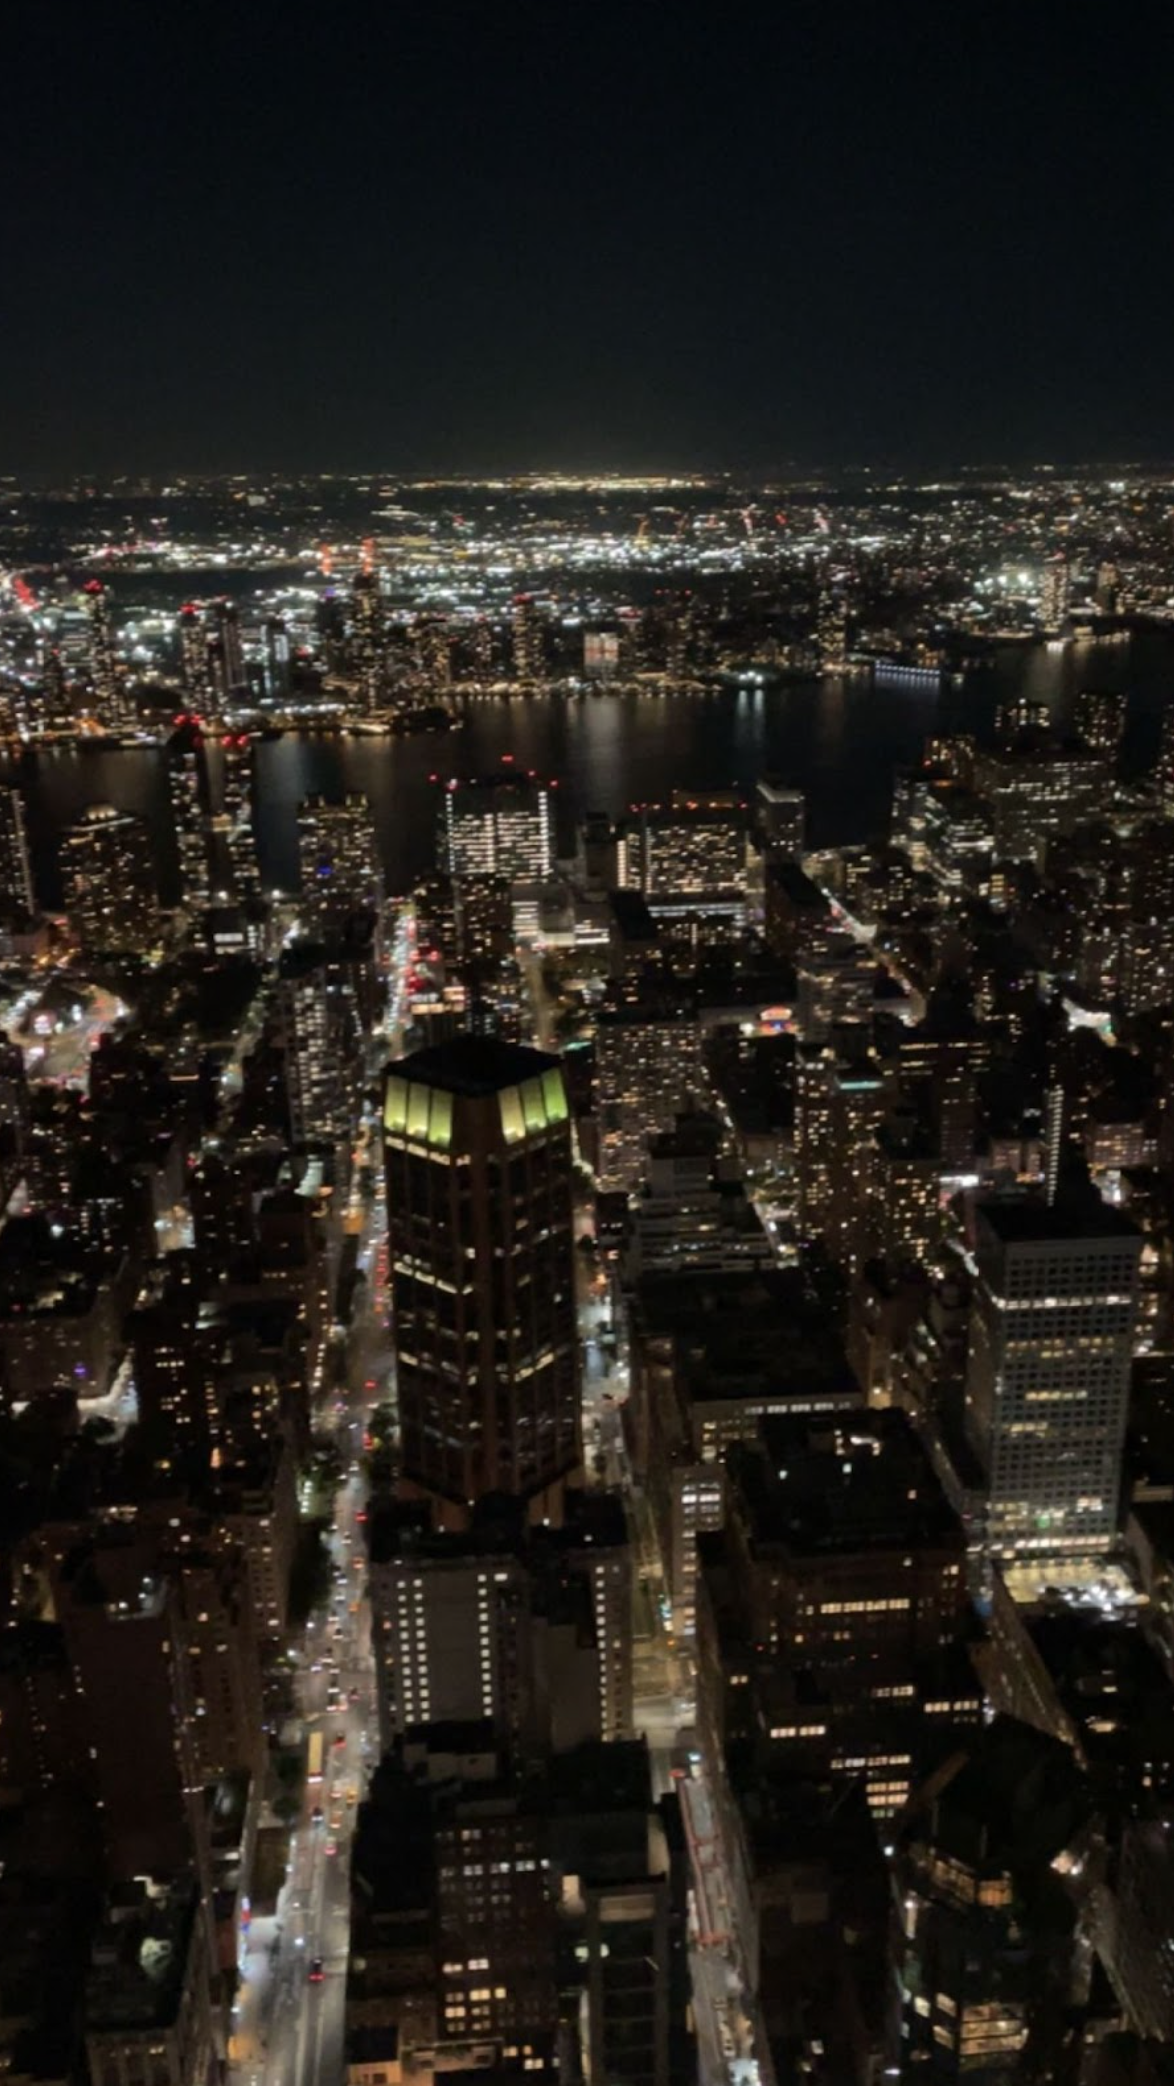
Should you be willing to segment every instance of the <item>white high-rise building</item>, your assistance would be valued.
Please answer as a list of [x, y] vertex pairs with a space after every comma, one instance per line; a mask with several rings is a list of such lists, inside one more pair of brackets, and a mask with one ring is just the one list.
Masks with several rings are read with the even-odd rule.
[[445, 786], [440, 841], [441, 868], [454, 877], [498, 875], [511, 881], [544, 879], [550, 874], [553, 861], [550, 804], [547, 788], [526, 772], [510, 771], [488, 777], [449, 781]]

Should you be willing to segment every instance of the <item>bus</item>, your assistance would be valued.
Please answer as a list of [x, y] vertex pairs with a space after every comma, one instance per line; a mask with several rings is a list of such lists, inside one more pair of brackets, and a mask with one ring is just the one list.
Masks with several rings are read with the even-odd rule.
[[314, 1730], [309, 1737], [307, 1778], [310, 1785], [320, 1784], [323, 1777], [323, 1737], [320, 1730]]

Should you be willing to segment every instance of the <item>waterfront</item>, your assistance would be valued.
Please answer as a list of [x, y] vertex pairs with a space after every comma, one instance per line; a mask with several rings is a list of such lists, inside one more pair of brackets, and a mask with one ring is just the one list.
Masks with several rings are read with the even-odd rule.
[[[629, 803], [663, 798], [672, 787], [752, 786], [759, 773], [776, 769], [809, 793], [809, 838], [815, 846], [864, 840], [884, 831], [894, 766], [916, 759], [926, 736], [936, 731], [989, 733], [996, 706], [1020, 692], [1046, 704], [1062, 724], [1082, 687], [1128, 688], [1132, 699], [1124, 765], [1137, 772], [1153, 754], [1160, 714], [1174, 692], [1174, 636], [1154, 629], [1124, 641], [1005, 647], [991, 664], [940, 690], [899, 686], [876, 688], [865, 678], [798, 681], [691, 696], [518, 697], [469, 702], [460, 732], [392, 739], [291, 735], [257, 744], [258, 847], [265, 884], [289, 889], [297, 882], [294, 810], [307, 793], [362, 790], [371, 800], [391, 891], [405, 889], [434, 859], [437, 790], [430, 776], [495, 769], [505, 756], [559, 784], [559, 842], [569, 848], [576, 818], [589, 808], [618, 813]], [[149, 819], [165, 866], [174, 862], [162, 755], [157, 751], [88, 751], [27, 756], [22, 765], [41, 898], [58, 904], [55, 839], [89, 804], [105, 800]]]

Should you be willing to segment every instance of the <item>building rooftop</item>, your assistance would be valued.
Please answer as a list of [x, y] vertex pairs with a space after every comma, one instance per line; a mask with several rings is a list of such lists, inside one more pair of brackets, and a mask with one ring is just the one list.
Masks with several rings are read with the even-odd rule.
[[756, 1548], [805, 1555], [938, 1546], [964, 1547], [964, 1533], [942, 1490], [920, 1440], [906, 1416], [896, 1409], [814, 1417], [765, 1416], [761, 1422], [761, 1445], [737, 1444], [727, 1454], [750, 1540]]
[[808, 1296], [800, 1270], [767, 1268], [710, 1278], [693, 1274], [647, 1275], [637, 1281], [632, 1300], [633, 1322], [645, 1337], [676, 1340], [680, 1376], [694, 1402], [788, 1393], [807, 1398], [814, 1392], [845, 1404], [862, 1403], [862, 1392], [827, 1313]]
[[198, 1896], [194, 1879], [183, 1877], [164, 1883], [142, 1878], [111, 1888], [92, 1947], [86, 2002], [86, 2019], [89, 2032], [109, 2032], [164, 2027], [175, 2018], [186, 1972], [192, 1930], [197, 1914]]
[[979, 1216], [1003, 1245], [1078, 1241], [1136, 1241], [1140, 1252], [1141, 1235], [1133, 1221], [1124, 1212], [1105, 1203], [1093, 1189], [1084, 1194], [1061, 1195], [1053, 1205], [1027, 1196], [979, 1201], [977, 1208]]
[[489, 1096], [559, 1068], [559, 1057], [527, 1046], [505, 1042], [496, 1038], [465, 1034], [418, 1050], [388, 1067], [397, 1076], [472, 1099]]

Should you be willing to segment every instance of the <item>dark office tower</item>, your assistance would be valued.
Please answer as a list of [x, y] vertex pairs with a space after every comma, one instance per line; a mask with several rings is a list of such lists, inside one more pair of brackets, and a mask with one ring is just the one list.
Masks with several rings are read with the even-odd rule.
[[803, 851], [805, 834], [805, 799], [802, 791], [787, 786], [777, 777], [767, 776], [758, 780], [756, 796], [757, 823], [771, 852], [791, 857], [798, 857]]
[[315, 607], [314, 615], [315, 629], [320, 643], [323, 661], [329, 673], [339, 673], [345, 668], [347, 649], [347, 620], [345, 604], [337, 594], [330, 592], [320, 598]]
[[85, 585], [84, 592], [89, 627], [88, 664], [96, 713], [101, 724], [108, 729], [119, 729], [133, 722], [133, 707], [129, 702], [115, 644], [107, 590], [99, 580], [92, 580]]
[[36, 909], [22, 795], [18, 788], [0, 786], [0, 908], [11, 908], [31, 915]]
[[1158, 793], [1166, 809], [1174, 808], [1174, 703], [1163, 714], [1154, 779]]
[[385, 635], [383, 599], [379, 574], [372, 570], [362, 569], [354, 577], [349, 622], [349, 660], [351, 676], [356, 683], [360, 707], [369, 713], [377, 708], [383, 696]]
[[170, 751], [168, 767], [168, 786], [173, 825], [175, 831], [182, 902], [189, 910], [205, 906], [211, 898], [210, 830], [206, 767], [202, 745], [177, 737]]
[[157, 928], [157, 897], [149, 832], [142, 821], [109, 805], [91, 806], [61, 840], [60, 863], [66, 906], [80, 939], [88, 951], [142, 953], [149, 948]]
[[184, 689], [191, 703], [198, 706], [207, 700], [210, 690], [209, 677], [208, 638], [202, 615], [195, 604], [187, 603], [180, 609], [178, 619], [178, 634], [181, 677]]
[[9, 695], [0, 692], [0, 760], [18, 760], [22, 750], [21, 727], [16, 705]]
[[930, 1129], [941, 1174], [956, 1176], [973, 1172], [975, 1164], [978, 1077], [990, 1067], [990, 1044], [974, 1014], [971, 996], [963, 981], [945, 978], [931, 990], [923, 1022], [905, 1032], [900, 1045], [898, 1070], [902, 1093], [915, 1102]]
[[270, 617], [264, 625], [265, 652], [265, 676], [266, 694], [271, 701], [278, 702], [289, 698], [291, 682], [291, 646], [288, 628], [282, 617]]
[[0, 1038], [0, 1212], [5, 1206], [22, 1176], [31, 1121], [29, 1094], [22, 1049], [19, 1044]]
[[466, 1036], [416, 1053], [388, 1067], [384, 1109], [393, 1336], [398, 1366], [402, 1477], [408, 1489], [432, 1498], [442, 1523], [463, 1526], [475, 1501], [495, 1491], [527, 1501], [533, 1519], [558, 1516], [563, 1483], [580, 1467], [578, 1354], [575, 1322], [571, 1139], [568, 1105], [558, 1058], [487, 1038]]
[[1078, 1842], [1087, 1808], [1074, 1749], [1026, 1723], [1002, 1717], [962, 1738], [949, 1760], [912, 1799], [892, 1837], [897, 1841], [893, 1891], [902, 1910], [903, 1954], [901, 1977], [903, 2077], [944, 2085], [997, 2086], [1020, 2078], [1059, 2079], [1067, 2073], [1065, 2042], [1072, 2034], [1068, 2008], [1049, 1994], [1066, 1994], [1078, 1983], [1073, 1959], [1080, 1922], [1055, 1917], [1054, 1879], [1074, 1864], [1067, 1850]]
[[1090, 690], [1082, 690], [1077, 697], [1075, 713], [1076, 734], [1084, 744], [1114, 764], [1119, 759], [1126, 726], [1128, 706], [1128, 693], [1122, 690]]
[[841, 672], [847, 664], [848, 646], [848, 619], [846, 598], [839, 588], [825, 588], [820, 595], [817, 608], [816, 643], [820, 666], [824, 672]]
[[1125, 1215], [1107, 1206], [1089, 1185], [1061, 1178], [1054, 1205], [1026, 1199], [979, 1203], [976, 1215], [977, 1282], [973, 1300], [966, 1393], [967, 1429], [986, 1477], [988, 1542], [995, 1555], [1009, 1558], [1084, 1553], [1105, 1548], [1116, 1535], [1123, 1444], [1137, 1322], [1141, 1235]]
[[352, 792], [335, 803], [318, 794], [304, 800], [298, 807], [297, 828], [302, 891], [306, 909], [319, 922], [342, 921], [351, 913], [378, 911], [383, 902], [383, 874], [369, 800], [359, 792]]
[[543, 678], [545, 669], [542, 619], [535, 598], [529, 594], [519, 594], [514, 599], [511, 612], [514, 679], [524, 683], [535, 683]]
[[235, 605], [226, 599], [215, 603], [212, 613], [215, 637], [218, 642], [218, 650], [215, 656], [214, 693], [229, 705], [239, 703], [248, 693], [248, 682], [239, 617]]

